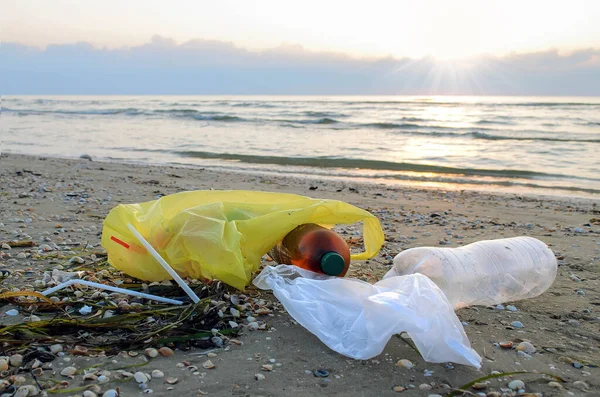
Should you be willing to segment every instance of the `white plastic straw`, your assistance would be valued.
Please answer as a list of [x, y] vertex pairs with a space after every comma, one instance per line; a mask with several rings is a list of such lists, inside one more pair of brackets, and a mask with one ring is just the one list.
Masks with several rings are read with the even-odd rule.
[[131, 224], [127, 224], [129, 230], [136, 236], [139, 241], [148, 251], [161, 265], [173, 278], [179, 285], [187, 294], [191, 299], [194, 303], [198, 303], [200, 300], [198, 296], [194, 293], [184, 281], [175, 271], [160, 255], [148, 242]]
[[49, 295], [59, 290], [71, 285], [75, 284], [79, 284], [101, 289], [117, 292], [130, 295], [162, 302], [169, 303], [177, 305], [181, 305], [183, 302], [176, 300], [148, 294], [126, 289], [111, 286], [79, 279], [71, 279], [47, 290], [40, 293], [45, 296]]

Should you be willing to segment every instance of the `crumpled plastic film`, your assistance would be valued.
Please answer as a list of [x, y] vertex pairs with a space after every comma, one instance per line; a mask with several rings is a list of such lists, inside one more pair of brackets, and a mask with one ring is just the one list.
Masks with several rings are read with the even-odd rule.
[[134, 277], [149, 281], [166, 280], [172, 278], [139, 243], [126, 224], [131, 223], [171, 266], [182, 277], [218, 279], [241, 290], [250, 282], [252, 272], [257, 271], [261, 258], [288, 233], [300, 224], [315, 223], [325, 226], [362, 223], [364, 244], [364, 251], [350, 256], [352, 260], [368, 259], [376, 255], [385, 240], [378, 218], [367, 211], [338, 200], [317, 199], [291, 194], [237, 190], [225, 191], [212, 190], [184, 192], [162, 197], [156, 200], [138, 204], [122, 204], [112, 209], [103, 224], [102, 245], [107, 251], [109, 264]]
[[461, 323], [443, 292], [427, 277], [421, 274], [391, 277], [382, 280], [373, 285], [357, 279], [332, 277], [318, 274], [293, 266], [282, 265], [275, 267], [267, 266], [252, 282], [260, 289], [271, 290], [287, 311], [296, 321], [316, 336], [331, 349], [343, 355], [356, 359], [369, 359], [380, 354], [393, 335], [405, 332], [411, 337], [425, 361], [436, 363], [451, 362], [477, 367], [481, 367], [481, 358], [471, 347]]

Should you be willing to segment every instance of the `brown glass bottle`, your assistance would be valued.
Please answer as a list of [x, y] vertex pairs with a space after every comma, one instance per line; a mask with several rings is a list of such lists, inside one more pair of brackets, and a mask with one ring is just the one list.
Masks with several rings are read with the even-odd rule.
[[297, 227], [285, 236], [282, 241], [275, 246], [269, 253], [273, 260], [280, 264], [290, 264], [315, 272], [341, 277], [345, 275], [348, 269], [350, 262], [350, 251], [346, 242], [343, 238], [333, 231], [315, 224], [304, 224]]

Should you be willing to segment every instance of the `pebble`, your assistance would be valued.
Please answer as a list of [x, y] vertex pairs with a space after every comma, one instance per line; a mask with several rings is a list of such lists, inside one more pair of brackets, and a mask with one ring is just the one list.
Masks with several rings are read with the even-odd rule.
[[505, 308], [502, 304], [498, 304], [496, 307], [497, 310], [504, 310]]
[[1, 247], [3, 248], [1, 249], [10, 250], [12, 249], [11, 246], [6, 243], [3, 243]]
[[97, 397], [97, 394], [90, 390], [87, 390], [83, 392], [83, 397]]
[[577, 275], [573, 274], [569, 276], [572, 281], [578, 282], [582, 281], [581, 280]]
[[54, 344], [49, 347], [51, 353], [56, 354], [63, 351], [63, 346], [60, 344]]
[[117, 391], [113, 389], [109, 389], [101, 396], [104, 397], [118, 397], [119, 395]]
[[397, 362], [398, 367], [399, 366], [407, 369], [411, 369], [415, 366], [414, 365], [410, 360], [406, 359], [402, 359]]
[[523, 381], [519, 380], [512, 380], [508, 385], [508, 387], [512, 390], [518, 390], [523, 389], [525, 388], [525, 384]]
[[524, 328], [524, 325], [519, 321], [515, 321], [511, 323], [511, 327], [512, 326], [515, 328]]
[[581, 324], [579, 320], [574, 319], [570, 319], [566, 322], [570, 325], [575, 327], [579, 327]]
[[85, 263], [85, 260], [82, 258], [78, 256], [73, 256], [69, 261], [70, 263], [74, 263], [81, 264]]
[[515, 312], [519, 310], [515, 307], [516, 306], [511, 305], [506, 306], [506, 308], [508, 311]]
[[399, 393], [405, 391], [406, 389], [405, 387], [397, 385], [398, 386], [394, 386], [392, 389], [394, 392]]
[[257, 381], [261, 381], [265, 379], [265, 376], [262, 374], [255, 374], [255, 378]]
[[575, 381], [573, 384], [574, 387], [580, 390], [585, 391], [589, 390], [589, 386], [586, 382], [582, 381]]
[[580, 289], [576, 291], [576, 294], [579, 295], [585, 295], [585, 291]]
[[418, 388], [421, 390], [426, 391], [428, 391], [432, 389], [432, 386], [426, 383], [422, 383], [424, 384], [420, 384]]
[[17, 316], [19, 313], [19, 311], [15, 309], [11, 309], [6, 312], [6, 315], [11, 316]]
[[474, 384], [473, 383], [472, 387], [477, 390], [483, 390], [487, 388], [488, 387], [487, 383], [479, 382], [478, 382]]
[[203, 368], [208, 369], [214, 369], [215, 367], [214, 363], [210, 360], [207, 360], [202, 364]]
[[106, 383], [110, 381], [110, 378], [104, 375], [100, 375], [97, 379], [100, 384]]
[[19, 259], [26, 259], [27, 257], [27, 255], [23, 252], [19, 252], [21, 253], [17, 254], [16, 258]]

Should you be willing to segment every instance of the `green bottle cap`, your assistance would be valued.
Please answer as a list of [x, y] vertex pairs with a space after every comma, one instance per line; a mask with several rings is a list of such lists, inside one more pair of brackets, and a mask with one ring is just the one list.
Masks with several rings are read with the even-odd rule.
[[321, 259], [321, 269], [325, 274], [333, 276], [339, 276], [343, 271], [345, 266], [345, 262], [343, 257], [338, 253], [334, 251], [331, 251], [324, 254]]

